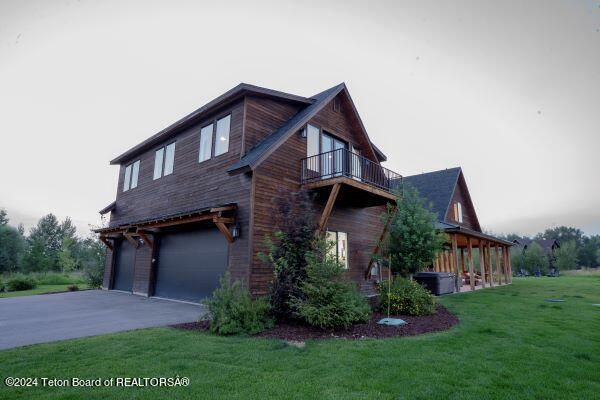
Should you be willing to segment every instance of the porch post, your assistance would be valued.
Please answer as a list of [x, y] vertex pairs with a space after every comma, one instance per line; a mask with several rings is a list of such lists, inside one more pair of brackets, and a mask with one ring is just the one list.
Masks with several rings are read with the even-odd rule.
[[498, 245], [496, 244], [494, 248], [495, 248], [495, 256], [496, 268], [498, 279], [498, 284], [501, 285], [502, 283], [501, 269], [500, 265], [500, 261]]
[[511, 247], [507, 246], [507, 253], [508, 265], [508, 269], [509, 283], [512, 283], [512, 267], [510, 257], [510, 248]]
[[464, 273], [466, 272], [465, 263], [465, 259], [464, 248], [461, 247], [460, 249], [461, 263], [461, 272]]
[[483, 242], [480, 238], [479, 241], [479, 253], [480, 265], [482, 284], [482, 288], [485, 288], [486, 279], [485, 278], [485, 270], [486, 272], [485, 264], [484, 249]]
[[503, 269], [504, 273], [505, 281], [508, 285], [509, 282], [508, 277], [508, 261], [507, 246], [502, 246], [503, 260]]
[[456, 291], [459, 292], [460, 290], [461, 283], [461, 279], [459, 270], [457, 256], [458, 258], [457, 247], [457, 239], [456, 234], [453, 234], [451, 238], [452, 238], [452, 262], [454, 267], [453, 269], [456, 274], [455, 279], [455, 283]]
[[469, 268], [470, 282], [471, 290], [475, 290], [474, 277], [473, 264], [472, 249], [472, 245], [471, 236], [467, 237], [467, 244], [468, 248], [467, 249], [469, 264]]
[[486, 254], [488, 262], [488, 265], [490, 273], [490, 284], [492, 288], [494, 285], [494, 269], [492, 263], [491, 250], [491, 246], [489, 241], [488, 240], [486, 247]]

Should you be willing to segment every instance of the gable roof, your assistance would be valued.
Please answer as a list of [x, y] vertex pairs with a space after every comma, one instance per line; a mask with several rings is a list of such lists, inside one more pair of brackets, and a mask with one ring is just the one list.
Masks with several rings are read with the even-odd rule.
[[451, 202], [461, 171], [460, 167], [453, 168], [438, 171], [403, 177], [404, 184], [409, 185], [416, 189], [420, 195], [431, 203], [433, 212], [437, 214], [439, 221], [444, 222], [446, 213]]
[[353, 112], [362, 131], [366, 138], [372, 152], [379, 161], [385, 161], [386, 157], [381, 150], [375, 147], [369, 138], [365, 128], [356, 109], [345, 84], [341, 83], [310, 98], [315, 101], [307, 107], [301, 110], [291, 118], [282, 126], [272, 133], [268, 135], [249, 151], [237, 162], [228, 168], [229, 173], [243, 172], [255, 168], [294, 133], [300, 130], [312, 118], [328, 104], [339, 94], [343, 92], [347, 96]]
[[261, 87], [245, 83], [241, 83], [218, 97], [164, 129], [110, 161], [110, 165], [119, 164], [125, 161], [163, 141], [175, 135], [183, 129], [191, 125], [208, 114], [248, 94], [279, 99], [296, 103], [308, 105], [313, 104], [314, 100], [300, 96]]

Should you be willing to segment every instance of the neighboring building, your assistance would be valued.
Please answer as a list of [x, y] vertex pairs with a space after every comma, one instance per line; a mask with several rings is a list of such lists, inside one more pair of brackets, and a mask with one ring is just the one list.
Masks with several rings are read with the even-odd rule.
[[512, 241], [518, 248], [522, 249], [522, 252], [525, 252], [530, 245], [535, 242], [540, 246], [546, 255], [552, 256], [556, 249], [560, 248], [560, 244], [557, 240], [551, 239], [534, 239], [534, 240], [527, 238], [522, 238], [520, 239], [516, 239]]
[[[412, 186], [423, 197], [437, 216], [438, 221], [437, 228], [447, 234], [449, 238], [449, 242], [445, 251], [439, 255], [432, 266], [433, 271], [446, 272], [455, 272], [460, 269], [461, 280], [457, 280], [457, 287], [467, 283], [472, 289], [481, 284], [484, 288], [486, 284], [492, 285], [502, 283], [510, 283], [512, 274], [508, 249], [514, 243], [483, 233], [461, 167], [448, 169], [404, 177], [403, 181], [405, 187]], [[473, 268], [473, 262], [472, 257], [474, 248], [479, 249], [480, 263], [481, 270], [476, 273]]]
[[143, 295], [196, 301], [211, 294], [226, 270], [230, 271], [232, 278], [245, 280], [253, 294], [266, 294], [274, 272], [257, 258], [257, 252], [266, 251], [265, 237], [277, 231], [277, 203], [304, 189], [315, 195], [311, 210], [320, 229], [336, 242], [335, 252], [351, 276], [366, 294], [372, 292], [373, 284], [368, 276], [370, 257], [383, 231], [380, 216], [387, 203], [396, 200], [391, 191], [401, 185], [401, 176], [383, 167], [380, 163], [387, 158], [370, 140], [345, 85], [341, 84], [311, 97], [303, 97], [245, 84], [241, 84], [112, 160], [111, 164], [120, 166], [116, 200], [100, 212], [110, 215], [108, 227], [96, 230], [108, 248], [103, 288], [121, 290]]

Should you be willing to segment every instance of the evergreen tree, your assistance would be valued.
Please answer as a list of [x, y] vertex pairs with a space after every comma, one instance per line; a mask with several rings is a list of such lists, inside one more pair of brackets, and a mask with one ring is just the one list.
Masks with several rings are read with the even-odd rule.
[[19, 269], [25, 246], [25, 240], [18, 230], [13, 227], [6, 225], [0, 225], [0, 273], [5, 272], [14, 272]]
[[438, 217], [425, 204], [425, 200], [419, 196], [418, 191], [408, 185], [397, 199], [397, 211], [394, 217], [392, 207], [388, 205], [388, 211], [382, 217], [384, 223], [393, 216], [386, 241], [383, 247], [384, 259], [390, 258], [392, 263], [392, 272], [407, 276], [421, 270], [424, 267], [432, 263], [437, 252], [441, 250], [445, 237], [436, 231], [435, 224]]
[[0, 209], [0, 226], [5, 226], [7, 225], [9, 221], [6, 210], [2, 209]]

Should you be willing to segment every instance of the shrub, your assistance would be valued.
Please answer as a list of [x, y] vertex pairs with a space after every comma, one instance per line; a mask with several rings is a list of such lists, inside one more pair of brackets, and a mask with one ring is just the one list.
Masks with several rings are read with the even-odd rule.
[[378, 308], [382, 311], [387, 312], [389, 302], [390, 313], [396, 315], [411, 315], [416, 316], [433, 314], [435, 310], [435, 298], [422, 286], [415, 281], [397, 277], [392, 279], [392, 283], [390, 292], [388, 297], [388, 281], [381, 282], [378, 287], [378, 297], [379, 301]]
[[85, 283], [87, 283], [90, 288], [96, 289], [101, 287], [103, 283], [104, 271], [104, 265], [88, 265], [84, 267], [83, 272]]
[[257, 334], [265, 329], [273, 326], [273, 322], [269, 315], [269, 304], [265, 298], [253, 299], [248, 291], [239, 280], [231, 283], [229, 272], [220, 281], [220, 286], [212, 293], [212, 297], [203, 303], [207, 306], [210, 322], [210, 330], [214, 333], [221, 335], [244, 334]]
[[29, 290], [33, 289], [37, 286], [37, 282], [32, 276], [22, 275], [18, 274], [20, 275], [15, 275], [10, 278], [7, 283], [7, 287], [8, 291], [18, 291]]
[[358, 291], [354, 284], [345, 279], [342, 264], [328, 251], [332, 244], [323, 239], [315, 239], [315, 249], [307, 254], [307, 277], [300, 287], [304, 297], [296, 298], [293, 303], [297, 310], [298, 315], [309, 324], [324, 329], [344, 328], [358, 322], [365, 322], [370, 318], [371, 310], [366, 300]]
[[72, 291], [71, 292], [75, 291], [79, 291], [79, 287], [75, 284], [71, 285], [70, 285], [67, 287], [68, 291]]
[[56, 272], [42, 272], [40, 273], [34, 273], [30, 274], [39, 284], [44, 285], [62, 285], [69, 284], [73, 283], [74, 279], [67, 274]]

